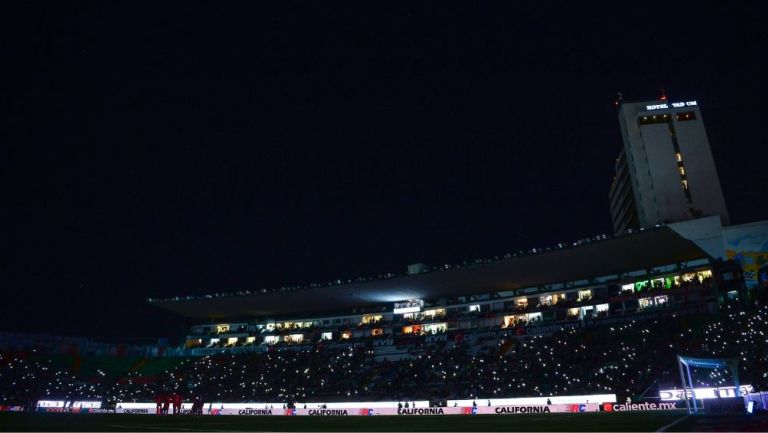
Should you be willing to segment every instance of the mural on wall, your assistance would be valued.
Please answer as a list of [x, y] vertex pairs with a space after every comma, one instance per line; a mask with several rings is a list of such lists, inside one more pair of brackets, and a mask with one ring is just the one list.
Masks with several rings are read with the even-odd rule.
[[723, 228], [723, 240], [727, 259], [734, 259], [739, 261], [744, 272], [745, 285], [749, 288], [764, 286], [768, 283], [768, 221], [763, 222]]

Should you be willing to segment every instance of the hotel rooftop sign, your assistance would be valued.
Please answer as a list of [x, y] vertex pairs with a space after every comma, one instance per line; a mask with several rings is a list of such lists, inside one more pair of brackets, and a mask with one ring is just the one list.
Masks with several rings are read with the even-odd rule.
[[[697, 101], [689, 101], [685, 102], [677, 102], [671, 103], [672, 108], [680, 108], [684, 107], [697, 106]], [[670, 104], [664, 103], [659, 104], [646, 105], [646, 110], [670, 109]]]

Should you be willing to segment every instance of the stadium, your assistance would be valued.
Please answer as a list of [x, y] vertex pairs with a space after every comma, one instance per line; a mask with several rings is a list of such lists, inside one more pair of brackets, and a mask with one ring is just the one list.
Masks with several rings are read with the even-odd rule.
[[14, 2], [7, 24], [8, 81], [2, 174], [11, 191], [4, 195], [0, 319], [0, 431], [768, 431], [768, 206], [765, 199], [764, 85], [760, 51], [768, 41], [759, 5], [603, 5], [484, 2], [455, 6], [414, 2], [286, 4], [282, 2]]
[[[640, 201], [644, 194], [632, 192], [627, 157], [620, 155], [610, 193], [615, 232], [451, 265], [410, 264], [400, 272], [300, 286], [147, 299], [149, 305], [185, 319], [188, 333], [176, 344], [114, 344], [81, 338], [0, 333], [0, 413], [0, 419], [8, 430], [493, 430], [744, 430], [765, 428], [768, 405], [768, 297], [767, 293], [768, 221], [732, 224], [714, 192], [704, 203], [712, 210], [665, 222], [661, 214], [685, 211], [653, 201], [647, 210]], [[666, 128], [700, 118], [697, 101], [665, 103], [649, 102], [622, 104], [619, 115], [637, 116], [636, 128]], [[702, 123], [696, 124], [672, 146], [678, 170], [662, 181], [689, 206], [697, 167], [713, 164], [689, 148], [683, 168], [683, 140], [701, 140]]]
[[[656, 429], [683, 420], [676, 428], [699, 429], [702, 423], [753, 423], [755, 419], [699, 416], [692, 421], [683, 415], [695, 408], [702, 414], [717, 413], [734, 400], [756, 412], [764, 409], [763, 391], [768, 385], [766, 341], [768, 311], [764, 287], [747, 287], [738, 261], [714, 260], [704, 249], [677, 233], [685, 230], [664, 226], [613, 237], [603, 236], [456, 266], [429, 268], [422, 264], [408, 266], [406, 273], [324, 285], [168, 299], [149, 299], [151, 304], [188, 318], [190, 325], [183, 346], [123, 347], [4, 334], [0, 367], [2, 411], [25, 414], [3, 414], [13, 429], [35, 429], [63, 411], [80, 419], [75, 423], [54, 424], [56, 429], [216, 429], [211, 419], [226, 419], [225, 428], [311, 430], [321, 425], [295, 419], [320, 416], [331, 430], [382, 428], [424, 430], [529, 430], [546, 425], [547, 429], [598, 430]], [[683, 382], [677, 355], [698, 359], [737, 361], [688, 370], [689, 382]], [[343, 420], [360, 416], [395, 418], [371, 424]], [[685, 385], [695, 398], [683, 398]]]

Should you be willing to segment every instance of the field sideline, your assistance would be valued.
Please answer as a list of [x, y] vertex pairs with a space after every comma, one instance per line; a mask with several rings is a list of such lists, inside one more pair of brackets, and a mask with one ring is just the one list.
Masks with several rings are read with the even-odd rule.
[[[112, 414], [0, 413], [0, 431], [645, 431], [656, 432], [659, 428], [686, 417], [680, 410], [676, 412], [548, 414], [537, 414], [456, 416], [297, 417], [247, 416], [169, 416]], [[688, 431], [697, 427], [696, 420], [688, 418], [673, 426], [669, 431]], [[730, 426], [738, 426], [729, 421]]]

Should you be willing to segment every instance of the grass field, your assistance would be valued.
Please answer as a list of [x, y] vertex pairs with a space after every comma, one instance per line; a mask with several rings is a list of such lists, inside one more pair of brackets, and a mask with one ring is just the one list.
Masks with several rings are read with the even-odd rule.
[[[0, 431], [394, 431], [607, 431], [655, 431], [684, 417], [684, 413], [678, 412], [631, 413], [530, 414], [506, 415], [442, 416], [307, 417], [239, 416], [169, 416], [110, 414], [0, 413]], [[669, 431], [701, 430], [703, 417], [690, 417], [676, 424]], [[741, 418], [724, 423], [729, 431], [750, 431], [739, 426], [751, 426], [753, 420], [745, 419], [742, 423]], [[717, 427], [717, 421], [715, 425], [708, 424], [706, 428]]]

